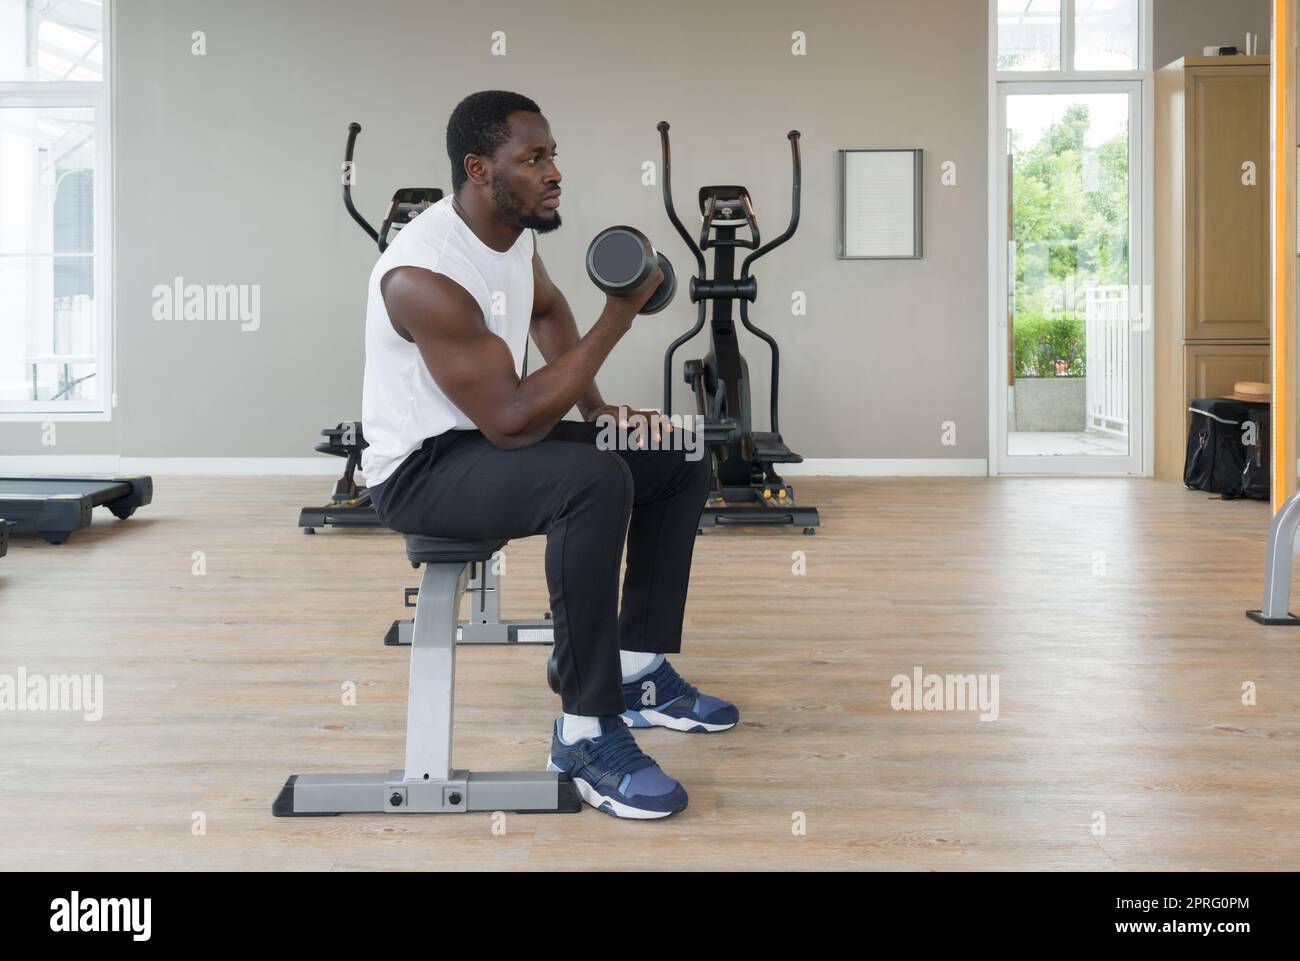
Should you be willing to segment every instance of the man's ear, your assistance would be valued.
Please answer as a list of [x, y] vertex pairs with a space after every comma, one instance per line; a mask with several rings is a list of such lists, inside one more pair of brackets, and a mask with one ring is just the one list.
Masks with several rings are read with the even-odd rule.
[[481, 156], [470, 154], [463, 161], [463, 166], [469, 180], [480, 185], [486, 185], [489, 180], [489, 172], [486, 164]]

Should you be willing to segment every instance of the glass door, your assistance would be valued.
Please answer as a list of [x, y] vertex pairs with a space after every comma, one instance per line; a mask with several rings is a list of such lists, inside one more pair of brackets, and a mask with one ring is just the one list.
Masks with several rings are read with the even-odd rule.
[[1004, 145], [1000, 182], [1002, 234], [1001, 300], [1006, 312], [997, 318], [1003, 404], [998, 419], [998, 473], [1138, 474], [1142, 472], [1142, 329], [1150, 309], [1143, 299], [1141, 216], [1141, 84], [1090, 81], [999, 85], [999, 127]]

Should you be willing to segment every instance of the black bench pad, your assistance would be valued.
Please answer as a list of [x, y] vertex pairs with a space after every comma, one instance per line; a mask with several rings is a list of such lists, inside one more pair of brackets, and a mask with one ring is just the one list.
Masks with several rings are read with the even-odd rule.
[[487, 560], [508, 542], [504, 539], [499, 540], [475, 541], [443, 538], [404, 534], [408, 558], [413, 565], [432, 563], [464, 563]]

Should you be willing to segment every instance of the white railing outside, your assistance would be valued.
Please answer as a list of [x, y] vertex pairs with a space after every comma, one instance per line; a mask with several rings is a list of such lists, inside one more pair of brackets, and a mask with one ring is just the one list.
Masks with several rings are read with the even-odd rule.
[[1129, 430], [1129, 354], [1130, 334], [1128, 289], [1126, 285], [1090, 286], [1085, 289], [1085, 341], [1087, 429], [1127, 438]]

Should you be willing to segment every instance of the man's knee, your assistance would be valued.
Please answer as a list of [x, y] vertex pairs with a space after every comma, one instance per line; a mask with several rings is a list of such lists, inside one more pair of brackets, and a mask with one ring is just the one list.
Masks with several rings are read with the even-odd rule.
[[710, 454], [701, 437], [693, 437], [691, 443], [683, 445], [684, 471], [688, 476], [693, 486], [702, 490], [707, 491], [712, 478], [712, 467]]
[[631, 469], [617, 453], [593, 451], [582, 457], [576, 466], [581, 482], [576, 491], [575, 496], [583, 506], [613, 516], [630, 514], [634, 497], [634, 481]]

